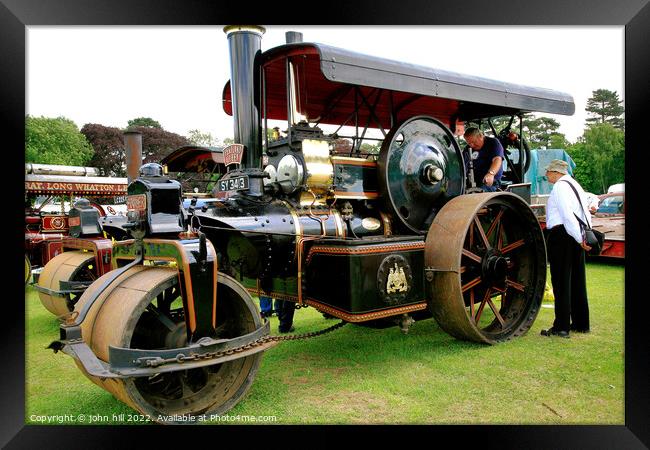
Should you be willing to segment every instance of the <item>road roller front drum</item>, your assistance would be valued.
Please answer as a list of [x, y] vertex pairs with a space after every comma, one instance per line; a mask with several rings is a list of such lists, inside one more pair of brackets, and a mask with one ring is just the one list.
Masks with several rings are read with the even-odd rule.
[[[109, 362], [109, 346], [144, 349], [172, 349], [187, 345], [186, 328], [178, 280], [178, 271], [167, 267], [135, 266], [118, 277], [95, 301], [81, 325], [81, 332], [84, 340], [100, 360]], [[196, 417], [203, 414], [223, 414], [232, 408], [248, 391], [258, 370], [262, 353], [252, 355], [219, 364], [192, 369], [161, 373], [150, 376], [126, 378], [100, 378], [88, 374], [77, 359], [76, 364], [88, 378], [134, 409], [156, 421], [168, 423], [186, 423], [186, 419], [179, 421], [179, 417]], [[250, 294], [233, 278], [219, 272], [217, 286], [217, 339], [229, 339], [252, 332], [261, 327], [261, 320]], [[88, 288], [77, 304], [76, 310], [80, 311], [88, 299], [92, 297], [108, 273], [100, 278]]]
[[41, 302], [46, 309], [56, 316], [66, 315], [73, 310], [75, 304], [80, 297], [76, 294], [56, 294], [51, 291], [59, 291], [61, 288], [60, 282], [77, 281], [93, 281], [96, 277], [96, 272], [93, 266], [95, 261], [95, 256], [92, 252], [74, 251], [68, 251], [60, 254], [51, 259], [44, 267], [38, 279], [38, 286], [46, 289], [50, 291], [39, 290], [38, 294]]
[[428, 299], [434, 317], [444, 331], [459, 339], [492, 344], [524, 334], [530, 327], [538, 314], [545, 286], [546, 272], [546, 249], [542, 231], [532, 210], [520, 197], [509, 193], [481, 193], [460, 196], [447, 203], [436, 216], [428, 232], [425, 249], [425, 259]]

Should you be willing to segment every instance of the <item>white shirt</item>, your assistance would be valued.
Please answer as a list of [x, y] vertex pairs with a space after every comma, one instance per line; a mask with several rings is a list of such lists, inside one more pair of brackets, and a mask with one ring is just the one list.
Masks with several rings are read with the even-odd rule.
[[[563, 175], [554, 185], [548, 200], [546, 208], [546, 225], [549, 230], [558, 225], [564, 225], [566, 232], [579, 244], [583, 242], [583, 235], [578, 221], [576, 215], [584, 222], [586, 221], [591, 228], [591, 216], [588, 212], [587, 206], [586, 195], [581, 186], [569, 175]], [[579, 203], [574, 191], [566, 182], [573, 184], [581, 198], [581, 203]]]

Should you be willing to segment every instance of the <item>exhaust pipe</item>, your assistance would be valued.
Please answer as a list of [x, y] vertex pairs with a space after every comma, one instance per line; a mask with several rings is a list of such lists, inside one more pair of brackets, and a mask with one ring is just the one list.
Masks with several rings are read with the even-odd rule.
[[261, 118], [259, 100], [259, 63], [256, 59], [257, 55], [261, 53], [261, 38], [266, 29], [260, 26], [231, 26], [223, 27], [229, 42], [229, 47], [231, 67], [231, 93], [234, 124], [234, 142], [245, 146], [243, 165], [248, 168], [261, 168], [262, 143], [261, 128]]
[[302, 43], [303, 41], [303, 37], [302, 33], [293, 31], [289, 31], [285, 33], [286, 44], [297, 43]]
[[127, 178], [129, 184], [139, 176], [139, 170], [142, 164], [142, 133], [137, 131], [125, 131], [123, 134], [126, 153], [126, 158]]

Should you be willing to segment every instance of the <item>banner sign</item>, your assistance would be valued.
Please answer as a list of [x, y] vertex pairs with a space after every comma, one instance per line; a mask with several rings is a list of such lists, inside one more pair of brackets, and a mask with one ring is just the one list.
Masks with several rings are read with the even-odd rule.
[[25, 181], [25, 189], [26, 193], [37, 194], [60, 194], [101, 195], [110, 196], [125, 195], [127, 192], [127, 184], [109, 184], [87, 183], [58, 182], [38, 181]]
[[231, 164], [241, 164], [242, 157], [244, 152], [245, 146], [241, 144], [233, 144], [228, 146], [223, 149], [224, 164], [227, 166]]

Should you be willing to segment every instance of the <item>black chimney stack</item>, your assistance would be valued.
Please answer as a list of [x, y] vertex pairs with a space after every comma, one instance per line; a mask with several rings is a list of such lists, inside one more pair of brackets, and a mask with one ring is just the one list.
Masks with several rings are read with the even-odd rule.
[[261, 38], [266, 29], [260, 26], [238, 26], [232, 25], [224, 27], [224, 31], [228, 36], [231, 67], [231, 93], [234, 124], [234, 142], [245, 146], [245, 151], [243, 165], [248, 168], [261, 168], [262, 140], [260, 123], [261, 123], [259, 99], [259, 74], [257, 56], [261, 51]]

